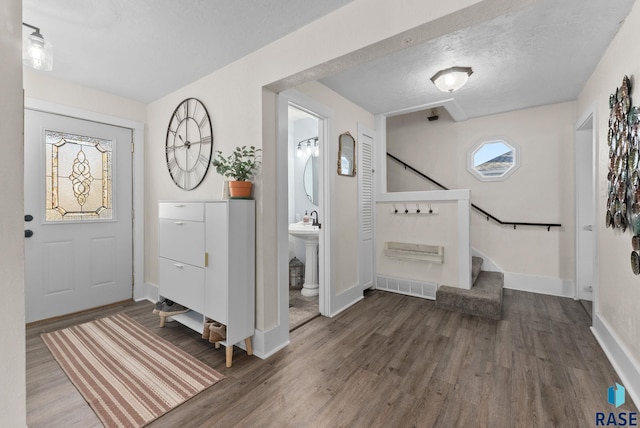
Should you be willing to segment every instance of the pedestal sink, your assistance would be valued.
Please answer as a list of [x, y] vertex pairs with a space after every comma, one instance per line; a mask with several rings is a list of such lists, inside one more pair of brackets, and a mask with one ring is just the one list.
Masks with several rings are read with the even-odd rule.
[[318, 271], [318, 256], [319, 226], [314, 226], [300, 222], [290, 224], [288, 230], [290, 235], [303, 240], [305, 244], [306, 254], [305, 279], [301, 294], [304, 296], [316, 296], [319, 294]]

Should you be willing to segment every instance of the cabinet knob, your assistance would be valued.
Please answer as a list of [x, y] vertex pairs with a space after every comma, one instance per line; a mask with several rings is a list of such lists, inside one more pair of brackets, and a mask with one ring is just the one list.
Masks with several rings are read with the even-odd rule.
[[182, 225], [185, 223], [183, 222], [174, 222], [174, 224], [178, 225]]
[[175, 267], [180, 269], [184, 268], [184, 265], [183, 264], [175, 263], [174, 264]]

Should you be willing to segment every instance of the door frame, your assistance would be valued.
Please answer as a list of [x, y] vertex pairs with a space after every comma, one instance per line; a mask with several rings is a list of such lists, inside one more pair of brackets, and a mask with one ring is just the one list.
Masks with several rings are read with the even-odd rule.
[[27, 97], [24, 100], [24, 109], [59, 115], [131, 129], [135, 149], [133, 153], [132, 163], [133, 197], [133, 228], [132, 232], [133, 242], [133, 300], [138, 301], [146, 299], [144, 264], [144, 134], [144, 123], [76, 108]]
[[[322, 225], [319, 235], [319, 309], [322, 316], [331, 316], [331, 310], [335, 293], [335, 275], [334, 262], [331, 257], [331, 246], [333, 241], [333, 197], [335, 185], [335, 177], [329, 172], [330, 165], [335, 165], [331, 156], [330, 147], [333, 143], [332, 134], [332, 128], [334, 121], [334, 114], [332, 110], [295, 90], [288, 90], [278, 94], [278, 106], [277, 165], [288, 165], [288, 109], [290, 105], [308, 113], [318, 118], [320, 153], [319, 163], [321, 188], [320, 193], [320, 221]], [[288, 168], [277, 168], [277, 236], [278, 248], [277, 261], [279, 300], [279, 327], [286, 330], [288, 340], [288, 289], [289, 240], [288, 229]]]
[[[599, 276], [598, 259], [598, 233], [599, 227], [597, 223], [598, 179], [598, 144], [596, 107], [592, 105], [576, 123], [575, 130], [574, 154], [575, 174], [575, 246], [575, 300], [581, 299], [581, 289], [584, 285], [578, 280], [581, 267], [584, 263], [591, 263], [593, 267], [591, 284], [592, 288], [593, 312], [597, 313], [598, 299], [598, 280]], [[584, 182], [580, 180], [578, 170], [581, 166], [585, 167], [584, 173], [590, 174], [590, 183], [593, 192], [592, 199], [589, 204], [591, 208], [593, 221], [593, 254], [583, 254], [581, 238], [581, 225], [579, 221], [580, 199], [580, 189]], [[591, 165], [581, 165], [579, 153], [581, 149], [589, 150], [591, 157]]]

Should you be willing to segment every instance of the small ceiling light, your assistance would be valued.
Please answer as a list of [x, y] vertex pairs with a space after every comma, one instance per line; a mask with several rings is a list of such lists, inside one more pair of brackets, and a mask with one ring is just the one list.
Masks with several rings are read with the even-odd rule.
[[474, 71], [469, 67], [452, 67], [447, 69], [438, 71], [430, 80], [435, 84], [437, 88], [444, 92], [453, 92], [463, 87], [466, 83], [469, 77]]
[[23, 44], [23, 64], [37, 70], [50, 71], [53, 69], [53, 48], [52, 44], [46, 41], [40, 32], [39, 28], [23, 22], [22, 25], [34, 30]]

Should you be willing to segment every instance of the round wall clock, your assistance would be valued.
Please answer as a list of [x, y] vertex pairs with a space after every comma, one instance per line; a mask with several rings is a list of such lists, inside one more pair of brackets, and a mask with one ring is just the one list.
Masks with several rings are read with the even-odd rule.
[[194, 98], [188, 98], [181, 102], [174, 111], [170, 120], [166, 136], [166, 156], [167, 168], [174, 183], [182, 189], [191, 190], [197, 187], [203, 180], [210, 166], [213, 150], [212, 126], [209, 115], [204, 105], [198, 100]]

